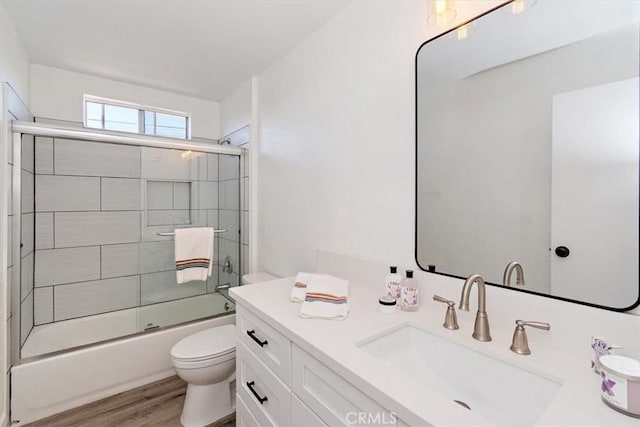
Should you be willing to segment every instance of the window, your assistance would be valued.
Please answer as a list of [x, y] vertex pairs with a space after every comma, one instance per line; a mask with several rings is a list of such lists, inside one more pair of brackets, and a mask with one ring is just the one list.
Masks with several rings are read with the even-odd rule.
[[190, 139], [190, 116], [185, 113], [140, 105], [86, 95], [84, 95], [84, 126], [90, 128], [127, 132], [181, 139]]

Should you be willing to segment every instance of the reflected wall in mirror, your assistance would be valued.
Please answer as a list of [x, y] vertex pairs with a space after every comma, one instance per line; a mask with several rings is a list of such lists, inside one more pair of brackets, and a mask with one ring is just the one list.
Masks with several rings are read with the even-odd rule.
[[463, 278], [477, 272], [492, 284], [502, 284], [506, 266], [515, 260], [523, 266], [525, 286], [516, 285], [516, 271], [512, 273], [511, 286], [519, 289], [617, 310], [629, 309], [638, 303], [640, 291], [638, 271], [639, 249], [639, 41], [640, 1], [563, 1], [538, 1], [522, 13], [514, 14], [509, 3], [472, 21], [473, 32], [451, 31], [421, 45], [416, 57], [416, 261], [421, 268]]

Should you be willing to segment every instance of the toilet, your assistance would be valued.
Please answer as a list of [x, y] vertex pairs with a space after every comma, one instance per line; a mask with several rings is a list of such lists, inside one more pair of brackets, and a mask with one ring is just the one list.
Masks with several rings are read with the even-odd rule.
[[[233, 398], [230, 383], [235, 372], [235, 325], [225, 325], [204, 330], [188, 336], [178, 342], [171, 348], [170, 355], [172, 364], [178, 376], [188, 384], [183, 410], [180, 420], [185, 427], [198, 427], [205, 426], [234, 412]], [[277, 279], [277, 277], [267, 273], [260, 272], [242, 275], [242, 285], [257, 283]]]
[[235, 324], [215, 327], [198, 332], [186, 337], [178, 342], [171, 348], [170, 355], [172, 364], [178, 376], [188, 384], [183, 410], [180, 420], [185, 427], [199, 427], [207, 425], [224, 417], [234, 412], [232, 392], [230, 383], [235, 372]]
[[262, 282], [278, 279], [279, 278], [268, 273], [262, 272], [258, 272], [256, 273], [251, 273], [243, 275], [241, 281], [243, 285], [247, 285]]

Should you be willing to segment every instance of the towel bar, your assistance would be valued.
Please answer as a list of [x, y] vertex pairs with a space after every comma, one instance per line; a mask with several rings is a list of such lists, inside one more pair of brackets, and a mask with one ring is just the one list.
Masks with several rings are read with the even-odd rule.
[[[176, 234], [173, 232], [160, 232], [156, 234], [159, 236], [173, 236]], [[214, 233], [220, 233], [227, 232], [227, 230], [225, 229], [221, 229], [219, 230], [214, 230]]]

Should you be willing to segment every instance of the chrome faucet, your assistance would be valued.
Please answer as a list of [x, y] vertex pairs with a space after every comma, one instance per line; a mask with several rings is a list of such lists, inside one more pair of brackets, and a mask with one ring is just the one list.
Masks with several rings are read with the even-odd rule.
[[503, 276], [503, 286], [511, 286], [511, 277], [514, 269], [516, 272], [516, 285], [524, 286], [525, 284], [524, 273], [522, 265], [516, 261], [511, 261], [506, 267]]
[[224, 260], [224, 262], [222, 271], [226, 273], [231, 273], [233, 272], [233, 268], [232, 259], [230, 256], [226, 256]]
[[478, 309], [475, 321], [474, 330], [472, 337], [477, 340], [487, 342], [492, 340], [486, 310], [486, 295], [485, 282], [479, 274], [473, 274], [466, 279], [462, 290], [459, 308], [465, 311], [469, 311], [469, 300], [471, 289], [474, 283], [477, 284], [478, 292]]

